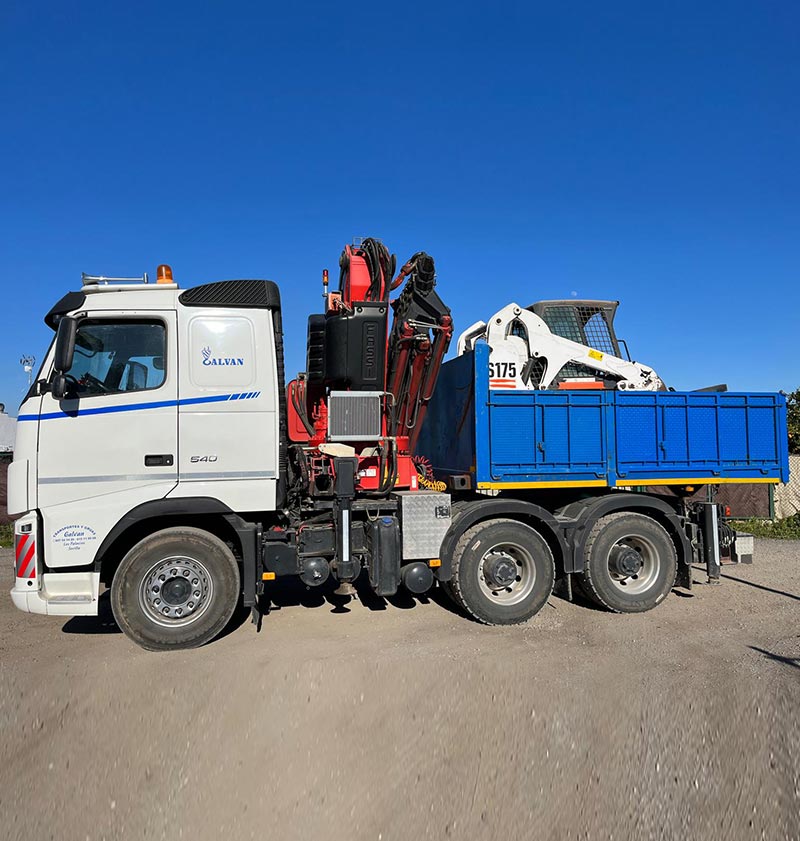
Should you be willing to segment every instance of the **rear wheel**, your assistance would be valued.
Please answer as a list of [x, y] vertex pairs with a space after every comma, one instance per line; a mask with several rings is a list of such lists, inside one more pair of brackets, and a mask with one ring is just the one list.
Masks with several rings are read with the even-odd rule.
[[504, 625], [525, 622], [542, 608], [552, 593], [555, 577], [554, 558], [549, 546], [542, 536], [531, 527], [510, 519], [496, 519], [480, 523], [467, 530], [457, 543], [453, 557], [452, 577], [446, 589], [455, 602], [481, 623], [495, 625]]
[[229, 547], [216, 536], [196, 528], [178, 527], [163, 530], [146, 537], [132, 548], [123, 560], [114, 577], [111, 588], [111, 604], [116, 621], [125, 634], [140, 646], [150, 650], [165, 650], [197, 647], [211, 640], [219, 634], [230, 619], [238, 601], [240, 581], [238, 564]]
[[584, 573], [579, 578], [580, 589], [593, 601], [615, 612], [626, 613], [644, 612], [657, 606], [666, 596], [674, 585], [677, 569], [677, 559], [674, 544], [662, 525], [650, 517], [638, 513], [616, 512], [599, 519], [592, 528], [586, 546], [586, 562]]

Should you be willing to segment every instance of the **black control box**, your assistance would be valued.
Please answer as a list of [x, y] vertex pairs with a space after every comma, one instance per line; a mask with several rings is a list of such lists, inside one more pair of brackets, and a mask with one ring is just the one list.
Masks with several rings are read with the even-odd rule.
[[384, 387], [388, 315], [388, 304], [384, 302], [358, 302], [351, 311], [330, 312], [326, 317], [325, 334], [325, 381], [333, 389], [382, 391]]

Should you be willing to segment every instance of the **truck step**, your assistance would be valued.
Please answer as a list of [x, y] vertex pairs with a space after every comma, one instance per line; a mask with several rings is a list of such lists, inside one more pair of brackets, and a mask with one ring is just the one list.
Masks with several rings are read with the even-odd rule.
[[92, 599], [91, 595], [74, 595], [69, 594], [65, 595], [51, 596], [46, 601], [51, 604], [80, 604], [91, 603]]

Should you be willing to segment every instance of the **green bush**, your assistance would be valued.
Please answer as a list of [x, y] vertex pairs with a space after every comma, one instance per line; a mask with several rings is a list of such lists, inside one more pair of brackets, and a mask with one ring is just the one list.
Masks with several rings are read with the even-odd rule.
[[14, 535], [14, 528], [12, 523], [0, 524], [0, 547], [5, 548], [13, 547]]
[[759, 537], [782, 539], [800, 539], [800, 513], [781, 520], [773, 521], [754, 518], [743, 520], [734, 521], [733, 524], [737, 531], [748, 532]]

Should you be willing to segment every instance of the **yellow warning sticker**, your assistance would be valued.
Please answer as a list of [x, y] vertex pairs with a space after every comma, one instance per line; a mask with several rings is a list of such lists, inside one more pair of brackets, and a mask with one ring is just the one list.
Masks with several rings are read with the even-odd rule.
[[588, 355], [592, 358], [596, 360], [602, 360], [603, 356], [604, 355], [600, 352], [595, 350], [589, 350]]

